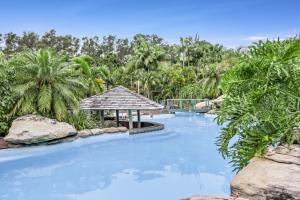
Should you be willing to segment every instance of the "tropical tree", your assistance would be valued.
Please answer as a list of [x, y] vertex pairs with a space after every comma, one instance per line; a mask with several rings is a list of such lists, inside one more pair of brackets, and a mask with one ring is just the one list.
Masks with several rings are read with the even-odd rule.
[[[129, 69], [129, 73], [137, 72], [139, 75], [143, 74], [143, 78], [142, 77], [138, 76], [135, 76], [135, 78], [138, 83], [137, 82], [138, 87], [139, 87], [141, 78], [143, 79], [143, 86], [142, 85], [143, 93], [145, 94], [150, 98], [152, 92], [150, 88], [152, 88], [152, 84], [155, 84], [153, 72], [157, 71], [159, 68], [160, 63], [164, 60], [165, 56], [163, 48], [159, 45], [157, 44], [153, 44], [148, 41], [145, 40], [143, 36], [137, 39], [137, 40], [134, 47], [133, 48], [133, 52], [129, 60], [127, 65]], [[139, 88], [137, 88], [138, 92]]]
[[221, 86], [221, 82], [223, 78], [224, 73], [229, 70], [232, 66], [234, 66], [237, 61], [237, 59], [239, 55], [237, 52], [230, 50], [223, 52], [222, 58], [221, 62], [213, 63], [214, 64], [209, 64], [201, 68], [200, 69], [200, 73], [199, 78], [200, 76], [199, 84], [201, 85], [204, 97], [212, 98], [216, 98], [222, 94]]
[[199, 83], [202, 87], [204, 94], [204, 96], [211, 98], [214, 98], [221, 95], [221, 90], [220, 85], [224, 71], [224, 70], [221, 65], [216, 64], [212, 64], [212, 65], [202, 68], [200, 72], [202, 77]]
[[181, 97], [182, 88], [185, 86], [196, 82], [196, 76], [194, 71], [190, 68], [186, 68], [170, 66], [162, 69], [159, 79], [161, 83], [157, 86], [161, 87], [158, 89], [159, 93], [157, 94], [160, 99], [177, 98]]
[[185, 99], [183, 98], [190, 99], [200, 99], [205, 97], [202, 86], [197, 82], [193, 83], [187, 84], [181, 88], [179, 94], [180, 92], [180, 98]]
[[197, 74], [199, 70], [200, 69], [205, 66], [213, 63], [217, 63], [222, 61], [222, 57], [224, 53], [225, 48], [221, 45], [216, 44], [216, 45], [210, 43], [204, 40], [200, 40], [197, 34], [194, 38], [190, 37], [180, 38], [180, 44], [181, 45], [176, 48], [178, 52], [178, 61], [181, 65], [183, 67], [188, 66], [192, 66], [196, 69], [195, 70]]
[[65, 57], [50, 50], [40, 50], [38, 51], [25, 53], [18, 57], [14, 63], [16, 71], [15, 81], [13, 84], [14, 96], [16, 102], [11, 111], [12, 115], [20, 114], [37, 113], [46, 116], [55, 118], [59, 120], [64, 120], [68, 118], [69, 114], [68, 110], [72, 109], [75, 113], [79, 111], [79, 97], [86, 91], [86, 87], [79, 75], [81, 75], [74, 70], [74, 64], [65, 61]]
[[146, 71], [150, 71], [154, 70], [154, 71], [158, 69], [160, 62], [164, 60], [165, 56], [163, 48], [160, 45], [148, 43], [145, 39], [141, 38], [140, 38], [139, 42], [133, 47], [133, 51], [132, 55], [129, 59], [129, 67], [131, 67], [135, 69], [142, 69]]
[[217, 141], [219, 149], [223, 156], [231, 158], [233, 164], [238, 171], [247, 164], [252, 157], [263, 155], [268, 147], [283, 144], [291, 144], [299, 137], [293, 130], [299, 126], [300, 116], [300, 38], [296, 38], [283, 41], [278, 40], [274, 41], [259, 42], [250, 47], [248, 52], [245, 52], [239, 59], [239, 63], [223, 76], [222, 88], [226, 96], [217, 117], [218, 123], [228, 125], [223, 130]]
[[88, 87], [88, 90], [86, 95], [89, 96], [99, 93], [103, 92], [105, 89], [105, 82], [108, 78], [109, 74], [108, 70], [104, 67], [90, 67], [89, 60], [93, 59], [90, 57], [84, 56], [86, 57], [76, 57], [72, 60], [79, 65], [75, 68], [78, 70], [82, 73], [84, 77], [84, 81]]

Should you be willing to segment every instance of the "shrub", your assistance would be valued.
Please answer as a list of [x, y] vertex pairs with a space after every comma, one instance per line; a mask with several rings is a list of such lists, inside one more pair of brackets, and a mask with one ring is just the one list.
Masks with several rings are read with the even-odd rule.
[[9, 68], [8, 64], [1, 53], [0, 51], [0, 100], [1, 98], [0, 105], [0, 136], [5, 136], [10, 126], [11, 120], [11, 119], [7, 114], [9, 110], [13, 103], [12, 92], [11, 83], [14, 77], [13, 71]]
[[224, 157], [230, 157], [232, 163], [237, 171], [245, 166], [251, 158], [257, 155], [262, 156], [269, 146], [275, 146], [281, 144], [291, 144], [298, 137], [293, 131], [300, 121], [300, 38], [295, 38], [283, 41], [278, 40], [272, 41], [260, 42], [250, 47], [249, 51], [242, 55], [240, 61], [235, 67], [225, 74], [222, 83], [222, 88], [226, 96], [217, 118], [218, 123], [223, 124], [228, 122], [227, 127], [223, 129], [217, 141], [220, 151]]

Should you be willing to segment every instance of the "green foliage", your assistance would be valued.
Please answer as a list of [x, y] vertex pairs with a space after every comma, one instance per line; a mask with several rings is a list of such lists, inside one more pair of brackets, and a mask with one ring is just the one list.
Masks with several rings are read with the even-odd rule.
[[78, 112], [80, 113], [74, 114], [70, 114], [66, 121], [67, 122], [73, 125], [77, 130], [90, 129], [99, 127], [97, 122], [98, 120], [93, 116], [86, 113], [82, 111]]
[[56, 31], [52, 29], [48, 32], [47, 32], [41, 37], [37, 34], [33, 32], [23, 32], [23, 34], [19, 36], [14, 33], [11, 32], [4, 35], [4, 40], [5, 46], [3, 50], [3, 52], [7, 55], [11, 55], [15, 53], [24, 51], [29, 50], [36, 50], [46, 48], [51, 48], [58, 52], [62, 52], [66, 53], [70, 55], [74, 55], [78, 52], [79, 48], [79, 44], [80, 40], [77, 38], [70, 35], [60, 36], [56, 35]]
[[83, 95], [86, 89], [86, 88], [79, 73], [74, 70], [74, 64], [65, 61], [65, 57], [52, 51], [46, 50], [41, 50], [37, 52], [31, 52], [25, 53], [17, 57], [13, 63], [16, 71], [16, 75], [13, 87], [14, 95], [16, 102], [11, 112], [12, 115], [22, 115], [30, 113], [37, 113], [49, 117], [53, 117], [59, 120], [64, 120], [68, 118], [68, 110], [72, 109], [75, 113], [79, 111], [79, 97]]
[[182, 66], [193, 66], [197, 72], [203, 67], [210, 64], [215, 63], [221, 62], [223, 57], [225, 48], [223, 46], [219, 45], [214, 45], [204, 40], [200, 40], [197, 34], [195, 38], [189, 37], [184, 38], [180, 38], [181, 45], [177, 47], [178, 55], [178, 59], [179, 58], [178, 62], [182, 63]]
[[8, 62], [5, 60], [4, 56], [1, 51], [0, 54], [0, 100], [1, 98], [0, 107], [0, 136], [4, 136], [9, 128], [11, 120], [12, 119], [7, 116], [8, 109], [12, 106], [13, 102], [12, 93], [11, 83], [14, 78], [14, 74], [12, 70], [10, 70], [8, 66]]
[[128, 60], [126, 73], [130, 73], [131, 77], [130, 78], [131, 88], [134, 84], [138, 92], [142, 89], [142, 93], [149, 98], [153, 98], [153, 88], [159, 81], [157, 76], [159, 72], [160, 68], [160, 64], [165, 58], [165, 53], [163, 49], [160, 45], [150, 42], [143, 36], [140, 35], [135, 38], [133, 45], [133, 51], [131, 55]]
[[165, 55], [164, 51], [160, 45], [150, 43], [142, 37], [138, 37], [136, 42], [134, 46], [133, 47], [133, 51], [131, 57], [130, 57], [128, 62], [128, 66], [134, 70], [143, 69], [141, 70], [150, 71], [154, 71], [158, 69], [159, 65], [160, 62], [164, 60], [165, 56]]
[[[179, 89], [163, 88], [168, 86], [167, 79], [177, 85], [174, 87], [183, 87], [182, 83], [176, 75], [171, 71], [176, 71], [178, 67], [187, 68], [193, 70], [197, 76], [193, 83], [182, 81], [186, 84], [201, 85], [203, 89], [204, 96], [212, 98], [218, 96], [222, 92], [219, 85], [224, 70], [219, 70], [221, 64], [222, 68], [224, 63], [235, 56], [228, 53], [230, 51], [218, 44], [212, 44], [204, 40], [200, 40], [198, 36], [194, 38], [190, 37], [180, 38], [180, 45], [174, 44], [167, 44], [163, 39], [156, 35], [148, 35], [138, 34], [134, 36], [132, 41], [126, 38], [124, 39], [111, 35], [105, 36], [101, 38], [96, 36], [91, 38], [85, 37], [81, 40], [70, 35], [57, 35], [55, 30], [51, 30], [40, 36], [32, 32], [25, 32], [20, 35], [9, 33], [3, 35], [3, 50], [6, 56], [13, 57], [17, 53], [25, 51], [34, 51], [45, 48], [49, 48], [55, 51], [65, 55], [65, 62], [72, 60], [80, 67], [76, 67], [78, 73], [82, 73], [84, 77], [84, 81], [88, 88], [87, 96], [98, 93], [111, 86], [121, 84], [134, 90], [148, 97], [156, 100], [160, 99], [173, 98], [181, 96]], [[168, 68], [170, 75], [162, 69]], [[177, 80], [169, 80], [172, 76]], [[161, 95], [161, 89], [165, 95]], [[80, 57], [74, 59], [75, 55]]]
[[75, 68], [77, 68], [83, 76], [85, 84], [88, 85], [88, 90], [86, 96], [90, 96], [99, 93], [103, 92], [105, 89], [105, 81], [108, 77], [109, 73], [107, 69], [104, 68], [106, 67], [91, 67], [89, 63], [89, 60], [91, 63], [91, 58], [87, 57], [76, 57], [72, 60], [79, 65]]
[[204, 92], [204, 96], [212, 98], [217, 97], [221, 95], [221, 90], [220, 85], [222, 78], [224, 72], [222, 68], [219, 64], [212, 64], [212, 65], [202, 68], [200, 72], [202, 77], [199, 83], [200, 83]]
[[181, 91], [184, 86], [189, 85], [196, 82], [196, 75], [192, 68], [184, 67], [186, 68], [179, 67], [174, 68], [176, 67], [169, 66], [171, 67], [164, 68], [162, 71], [161, 80], [163, 81], [162, 83], [160, 92], [163, 97], [172, 98], [180, 98]]
[[278, 40], [274, 41], [260, 42], [250, 47], [248, 52], [244, 53], [241, 57], [238, 64], [223, 77], [222, 88], [226, 95], [217, 119], [220, 124], [229, 123], [223, 130], [217, 142], [220, 151], [224, 157], [230, 157], [234, 166], [238, 170], [245, 166], [251, 158], [257, 155], [263, 155], [268, 147], [280, 144], [290, 144], [298, 137], [292, 130], [299, 125], [300, 114], [300, 38], [296, 38], [283, 41]]
[[180, 98], [185, 99], [183, 98], [190, 99], [200, 99], [205, 97], [204, 93], [203, 88], [199, 83], [193, 83], [191, 84], [185, 85], [185, 86], [181, 88], [179, 94], [180, 92]]

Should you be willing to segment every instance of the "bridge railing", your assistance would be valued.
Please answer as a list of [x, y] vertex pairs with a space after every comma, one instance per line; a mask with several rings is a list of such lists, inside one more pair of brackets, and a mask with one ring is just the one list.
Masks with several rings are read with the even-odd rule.
[[161, 103], [164, 107], [166, 110], [171, 111], [196, 111], [200, 110], [196, 108], [196, 104], [201, 102], [205, 102], [205, 106], [207, 107], [211, 106], [210, 105], [209, 99], [169, 99], [161, 101]]

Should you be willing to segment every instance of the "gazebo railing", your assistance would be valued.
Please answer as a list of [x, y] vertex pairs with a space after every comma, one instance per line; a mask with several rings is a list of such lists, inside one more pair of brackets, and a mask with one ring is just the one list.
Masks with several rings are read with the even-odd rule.
[[210, 103], [209, 99], [168, 99], [166, 100], [162, 100], [160, 104], [164, 106], [164, 109], [170, 112], [177, 112], [181, 111], [186, 112], [204, 112], [208, 109], [203, 108], [199, 109], [196, 106], [197, 103], [205, 102], [205, 107], [209, 109]]

